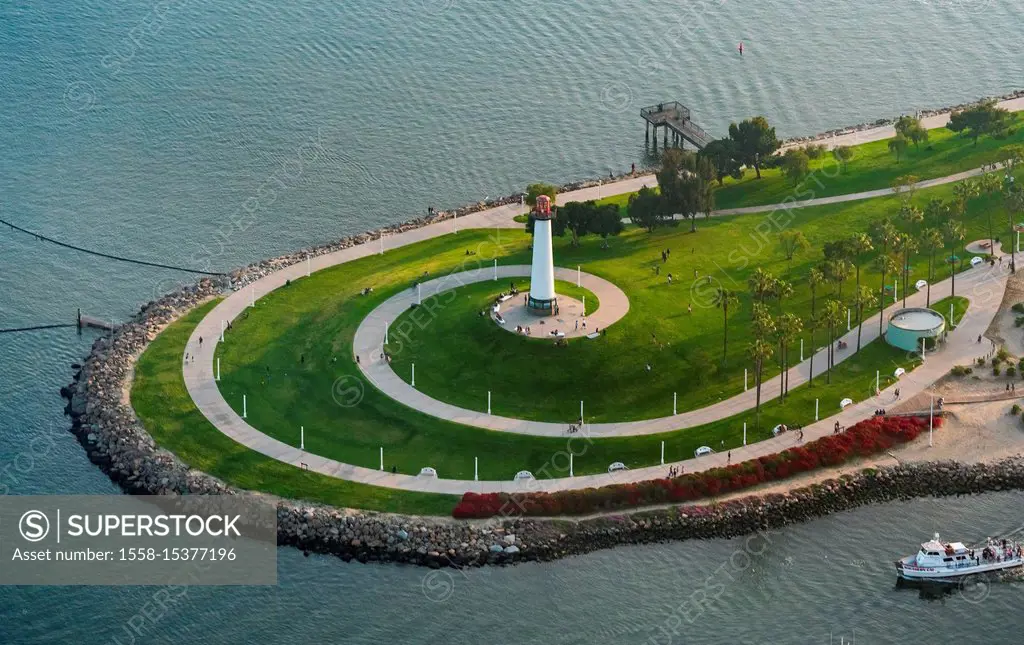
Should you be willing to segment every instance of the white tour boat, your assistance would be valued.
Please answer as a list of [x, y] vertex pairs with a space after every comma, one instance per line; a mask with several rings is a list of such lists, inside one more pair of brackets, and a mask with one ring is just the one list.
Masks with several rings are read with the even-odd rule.
[[910, 580], [931, 580], [958, 579], [967, 575], [999, 571], [1024, 566], [1024, 547], [1013, 541], [1004, 539], [998, 540], [988, 539], [984, 546], [969, 547], [960, 542], [942, 542], [937, 532], [932, 539], [922, 544], [920, 550], [914, 555], [907, 556], [895, 561], [898, 577]]

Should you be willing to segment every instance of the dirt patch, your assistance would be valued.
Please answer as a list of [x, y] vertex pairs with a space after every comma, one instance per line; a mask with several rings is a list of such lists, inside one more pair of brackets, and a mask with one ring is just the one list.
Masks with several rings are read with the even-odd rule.
[[1007, 281], [1007, 285], [1000, 306], [985, 335], [998, 345], [1003, 346], [1016, 357], [1024, 356], [1024, 328], [1016, 327], [1015, 320], [1020, 315], [1012, 310], [1013, 305], [1024, 302], [1024, 271], [1020, 271], [1010, 277]]

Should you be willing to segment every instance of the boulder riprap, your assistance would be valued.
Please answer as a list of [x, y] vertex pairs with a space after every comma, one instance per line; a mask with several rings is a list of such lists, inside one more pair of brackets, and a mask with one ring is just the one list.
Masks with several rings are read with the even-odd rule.
[[[870, 470], [778, 495], [754, 496], [719, 504], [665, 508], [579, 520], [498, 517], [483, 521], [458, 521], [448, 518], [411, 517], [327, 507], [291, 500], [272, 500], [277, 506], [278, 544], [295, 546], [307, 553], [335, 554], [344, 560], [402, 562], [433, 567], [458, 567], [557, 559], [612, 546], [670, 540], [724, 538], [770, 529], [875, 502], [916, 497], [965, 494], [1024, 488], [1024, 460], [1016, 458], [985, 465], [948, 462], [911, 464]], [[125, 400], [137, 357], [163, 327], [207, 300], [241, 288], [278, 269], [321, 255], [449, 218], [522, 200], [521, 193], [433, 215], [251, 264], [219, 278], [205, 278], [144, 305], [137, 314], [110, 335], [96, 339], [86, 360], [74, 365], [74, 381], [61, 389], [73, 432], [91, 459], [128, 493], [158, 495], [236, 495], [244, 493], [210, 475], [190, 468], [154, 442]], [[564, 185], [563, 192], [605, 182], [592, 181]]]

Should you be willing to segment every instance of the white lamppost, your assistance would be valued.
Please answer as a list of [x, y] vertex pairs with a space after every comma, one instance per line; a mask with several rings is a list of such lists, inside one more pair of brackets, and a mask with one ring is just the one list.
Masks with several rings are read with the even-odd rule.
[[300, 426], [300, 450], [304, 450], [304, 426]]
[[929, 447], [933, 447], [933, 434], [934, 402], [934, 394], [930, 394], [930, 399], [929, 424]]

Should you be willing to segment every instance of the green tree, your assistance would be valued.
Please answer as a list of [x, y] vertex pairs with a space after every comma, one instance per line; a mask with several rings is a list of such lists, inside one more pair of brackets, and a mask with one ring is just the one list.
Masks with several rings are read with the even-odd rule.
[[907, 149], [908, 145], [908, 140], [903, 134], [897, 134], [896, 136], [888, 141], [888, 147], [889, 151], [895, 154], [897, 164], [900, 163], [901, 158]]
[[682, 213], [686, 208], [686, 202], [688, 198], [686, 180], [688, 174], [688, 167], [692, 167], [691, 158], [694, 153], [677, 148], [669, 148], [663, 152], [661, 159], [661, 166], [657, 173], [658, 184], [666, 214]]
[[834, 257], [824, 261], [822, 265], [822, 271], [827, 279], [837, 287], [838, 291], [838, 297], [842, 299], [842, 290], [843, 284], [851, 275], [854, 271], [853, 267], [849, 260], [842, 257]]
[[854, 150], [849, 146], [837, 146], [832, 152], [834, 158], [841, 164], [842, 170], [845, 174], [848, 164], [854, 157]]
[[[709, 159], [697, 156], [693, 161], [692, 173], [689, 179], [694, 210], [696, 212], [704, 214], [706, 218], [710, 218], [711, 214], [715, 207], [715, 194], [714, 183], [716, 170]], [[696, 232], [695, 219], [691, 223], [691, 230]]]
[[753, 342], [748, 345], [748, 355], [754, 364], [756, 396], [755, 415], [755, 430], [760, 430], [760, 411], [763, 370], [765, 362], [771, 358], [773, 354], [773, 349], [770, 342], [756, 337]]
[[570, 202], [561, 207], [557, 211], [555, 220], [561, 233], [552, 229], [557, 234], [562, 234], [567, 230], [571, 235], [571, 246], [579, 246], [579, 239], [591, 232], [597, 208], [594, 201], [586, 202]]
[[962, 225], [954, 219], [948, 219], [943, 228], [943, 236], [946, 242], [950, 254], [947, 260], [950, 265], [951, 287], [951, 296], [955, 296], [955, 277], [958, 261], [958, 259], [955, 253], [957, 243], [964, 241], [964, 230]]
[[601, 236], [605, 241], [610, 236], [618, 236], [624, 229], [621, 213], [617, 204], [604, 204], [596, 207], [594, 217], [592, 221], [592, 232]]
[[829, 343], [827, 353], [827, 362], [826, 383], [831, 384], [831, 370], [834, 364], [834, 349], [837, 330], [842, 325], [842, 313], [843, 307], [839, 301], [833, 299], [829, 299], [824, 303], [821, 321], [823, 326], [828, 330]]
[[796, 148], [790, 148], [784, 154], [782, 160], [782, 168], [783, 172], [793, 185], [799, 185], [809, 173], [810, 160], [807, 154], [804, 150]]
[[813, 377], [814, 379], [814, 355], [816, 351], [815, 346], [815, 333], [821, 326], [820, 318], [814, 314], [812, 309], [812, 313], [807, 321], [806, 326], [810, 332], [810, 344], [811, 348], [809, 360], [809, 378], [808, 380], [810, 388], [814, 386]]
[[715, 170], [715, 177], [719, 184], [723, 186], [725, 177], [731, 177], [738, 180], [743, 177], [742, 164], [739, 159], [736, 149], [736, 144], [733, 140], [726, 138], [712, 141], [698, 152], [698, 156], [709, 160]]
[[772, 297], [778, 300], [779, 304], [780, 313], [782, 312], [784, 299], [791, 297], [793, 295], [794, 291], [792, 284], [786, 280], [776, 279], [772, 285], [770, 293]]
[[782, 230], [778, 235], [779, 243], [791, 268], [793, 259], [795, 255], [809, 249], [811, 245], [809, 241], [801, 231], [794, 229]]
[[861, 284], [860, 274], [865, 255], [874, 249], [870, 236], [861, 232], [852, 234], [847, 240], [846, 244], [848, 251], [848, 257], [855, 267], [856, 277], [856, 281], [855, 290], [859, 291]]
[[[986, 195], [998, 194], [1002, 187], [1002, 183], [998, 175], [994, 172], [984, 172], [976, 181], [979, 196]], [[984, 208], [987, 219], [987, 224], [989, 235], [989, 249], [991, 254], [995, 253], [994, 241], [993, 214], [994, 208]]]
[[647, 187], [642, 187], [638, 192], [630, 196], [628, 204], [628, 213], [632, 223], [650, 232], [665, 223], [665, 209], [662, 203], [662, 197], [654, 189]]
[[546, 195], [550, 198], [552, 206], [555, 205], [558, 192], [558, 188], [554, 185], [542, 183], [535, 183], [527, 186], [526, 193], [525, 202], [532, 210], [536, 205], [537, 196]]
[[[885, 292], [886, 288], [885, 279], [886, 275], [895, 273], [898, 269], [898, 264], [896, 260], [887, 253], [876, 256], [873, 264], [876, 271], [878, 271], [881, 275], [882, 282], [879, 294], [879, 306], [880, 310], [879, 323], [879, 335], [882, 335], [885, 304]], [[893, 239], [893, 246], [899, 245], [900, 236], [897, 234]], [[894, 289], [894, 298], [897, 295]]]
[[936, 228], [927, 228], [922, 233], [920, 243], [920, 250], [928, 255], [928, 271], [926, 301], [926, 307], [930, 307], [930, 287], [935, 277], [935, 264], [934, 259], [937, 252], [941, 251], [944, 245], [944, 241], [940, 230]]
[[1024, 188], [1016, 184], [1015, 175], [1019, 166], [1024, 165], [1024, 146], [1012, 146], [1004, 151], [1001, 162], [1005, 172], [1002, 185], [1002, 193], [1008, 217], [1009, 227], [1009, 236], [1011, 252], [1011, 272], [1015, 274], [1015, 255], [1016, 247], [1014, 238], [1015, 234], [1014, 215], [1024, 213]]
[[971, 138], [975, 146], [981, 136], [1001, 137], [1008, 131], [1013, 121], [1007, 109], [998, 107], [995, 99], [983, 100], [975, 105], [952, 113], [947, 128], [952, 131]]
[[738, 296], [733, 291], [719, 287], [716, 291], [713, 300], [714, 305], [723, 310], [723, 350], [722, 365], [725, 366], [727, 362], [728, 318], [729, 306], [738, 302]]
[[928, 131], [921, 124], [920, 120], [916, 117], [904, 115], [899, 118], [895, 124], [895, 131], [903, 136], [914, 144], [915, 149], [919, 149], [919, 144], [928, 141]]
[[870, 233], [875, 246], [880, 252], [882, 261], [875, 264], [881, 270], [881, 283], [879, 297], [880, 316], [879, 323], [879, 335], [882, 336], [883, 314], [885, 307], [885, 280], [886, 270], [892, 265], [884, 261], [888, 256], [890, 249], [898, 239], [898, 233], [894, 226], [886, 219], [872, 224]]
[[[755, 303], [762, 304], [770, 297], [776, 280], [774, 276], [769, 272], [758, 266], [748, 277], [747, 282]], [[757, 312], [752, 311], [752, 316]]]
[[890, 182], [890, 186], [894, 194], [899, 195], [904, 202], [912, 201], [916, 192], [917, 185], [920, 180], [918, 176], [911, 174], [905, 174], [897, 177]]
[[757, 179], [761, 178], [760, 168], [763, 160], [769, 157], [779, 148], [780, 144], [776, 136], [775, 128], [771, 127], [763, 116], [758, 116], [743, 121], [738, 124], [732, 123], [729, 127], [729, 138], [735, 143], [737, 157], [742, 163], [755, 169]]
[[900, 245], [903, 255], [902, 271], [903, 287], [903, 304], [906, 308], [910, 265], [910, 256], [919, 248], [915, 238], [915, 232], [919, 230], [924, 217], [920, 210], [907, 201], [902, 206], [899, 212], [899, 217], [903, 227], [903, 233], [900, 237]]
[[[953, 209], [962, 227], [966, 227], [965, 218], [970, 200], [974, 199], [980, 195], [980, 185], [975, 181], [969, 179], [954, 184], [953, 189], [954, 194]], [[966, 258], [966, 245], [964, 244], [962, 251]]]
[[817, 268], [811, 268], [808, 275], [808, 283], [811, 294], [811, 317], [813, 318], [816, 313], [816, 300], [817, 288], [824, 284], [826, 279], [822, 271]]
[[773, 354], [772, 346], [769, 340], [776, 332], [775, 322], [769, 313], [766, 306], [760, 303], [753, 303], [753, 314], [752, 332], [755, 340], [748, 346], [748, 354], [754, 363], [755, 385], [756, 391], [755, 428], [759, 430], [761, 391], [763, 378], [764, 364]]
[[934, 226], [941, 226], [950, 216], [950, 208], [941, 198], [931, 198], [928, 202], [924, 210], [925, 221]]
[[857, 315], [858, 326], [857, 335], [857, 343], [856, 352], [861, 351], [862, 341], [863, 314], [865, 306], [871, 302], [874, 298], [874, 293], [868, 286], [859, 286], [855, 290], [851, 304]]
[[783, 313], [778, 318], [775, 325], [781, 363], [780, 383], [781, 387], [781, 397], [784, 401], [788, 392], [789, 374], [788, 376], [789, 362], [788, 352], [793, 340], [798, 337], [803, 330], [803, 321], [792, 313]]

